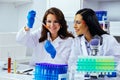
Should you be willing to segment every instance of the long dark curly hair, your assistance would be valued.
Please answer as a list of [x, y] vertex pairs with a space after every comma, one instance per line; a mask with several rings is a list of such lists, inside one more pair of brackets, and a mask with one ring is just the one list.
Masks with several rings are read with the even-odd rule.
[[[64, 16], [61, 10], [57, 8], [53, 7], [49, 9], [45, 12], [42, 22], [46, 25], [46, 21], [47, 17], [48, 14], [52, 14], [55, 15], [60, 25], [61, 26], [62, 26], [58, 32], [58, 36], [62, 39], [68, 38], [69, 37], [73, 37], [74, 39], [74, 36], [70, 33], [69, 33], [67, 29], [68, 27]], [[41, 38], [40, 36], [39, 42], [42, 42], [47, 39], [47, 32], [49, 32], [42, 24]]]

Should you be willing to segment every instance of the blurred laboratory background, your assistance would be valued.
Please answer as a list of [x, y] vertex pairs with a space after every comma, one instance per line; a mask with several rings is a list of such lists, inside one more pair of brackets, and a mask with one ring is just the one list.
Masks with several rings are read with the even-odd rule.
[[[7, 63], [8, 56], [9, 57], [11, 57], [12, 61], [15, 61], [16, 59], [17, 63], [19, 63], [28, 64], [30, 59], [31, 59], [32, 53], [33, 50], [30, 48], [28, 48], [23, 45], [18, 44], [16, 41], [16, 35], [19, 30], [25, 26], [26, 26], [27, 20], [26, 16], [27, 16], [28, 11], [33, 10], [35, 10], [37, 14], [36, 15], [34, 26], [35, 27], [31, 30], [37, 30], [35, 29], [41, 28], [42, 23], [41, 22], [45, 11], [51, 7], [56, 7], [60, 9], [64, 14], [67, 21], [68, 29], [69, 31], [75, 35], [74, 28], [73, 29], [74, 16], [76, 12], [80, 9], [85, 8], [91, 8], [96, 11], [96, 14], [98, 11], [97, 17], [104, 16], [104, 19], [99, 20], [103, 28], [104, 29], [116, 38], [120, 44], [120, 0], [0, 0], [0, 68], [2, 64], [1, 60]], [[0, 80], [33, 80], [33, 78], [29, 77], [27, 77], [24, 75], [6, 74], [3, 75], [4, 71], [3, 73], [0, 71]], [[45, 65], [47, 64], [43, 64], [41, 65]], [[25, 66], [24, 67], [25, 69]]]
[[107, 19], [109, 22], [109, 28], [108, 26], [109, 32], [110, 34], [116, 37], [116, 38], [120, 43], [120, 8], [120, 0], [0, 0], [0, 60], [6, 60], [8, 56], [8, 54], [13, 58], [14, 58], [21, 62], [28, 62], [32, 54], [32, 49], [26, 47], [17, 43], [15, 40], [16, 34], [18, 30], [26, 25], [26, 18], [28, 11], [33, 10], [35, 10], [37, 14], [36, 13], [36, 18], [33, 31], [34, 30], [41, 27], [41, 21], [44, 14], [47, 9], [54, 6], [62, 10], [64, 14], [67, 21], [69, 31], [73, 33], [74, 34], [73, 24], [74, 18], [75, 13], [80, 9], [86, 7], [94, 9], [96, 11], [107, 11]]

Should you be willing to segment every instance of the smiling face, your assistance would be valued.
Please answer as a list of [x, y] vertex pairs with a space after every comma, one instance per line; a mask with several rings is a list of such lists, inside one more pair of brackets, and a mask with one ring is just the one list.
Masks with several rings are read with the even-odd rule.
[[80, 16], [80, 14], [76, 14], [78, 15], [75, 15], [74, 24], [74, 28], [77, 35], [83, 35], [81, 34], [85, 35], [86, 35], [86, 34], [88, 30], [87, 24], [86, 26], [84, 19], [83, 21], [81, 14]]
[[50, 31], [51, 35], [52, 36], [57, 37], [58, 36], [58, 32], [60, 29], [60, 25], [57, 19], [56, 20], [56, 16], [52, 14], [48, 14], [46, 20], [46, 25], [48, 30]]

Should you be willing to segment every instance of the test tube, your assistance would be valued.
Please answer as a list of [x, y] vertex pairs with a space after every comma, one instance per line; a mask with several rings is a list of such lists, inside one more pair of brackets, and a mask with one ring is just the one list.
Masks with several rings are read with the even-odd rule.
[[11, 71], [11, 57], [8, 57], [8, 73], [12, 72]]
[[14, 74], [16, 74], [16, 60], [15, 59], [13, 64], [14, 66]]

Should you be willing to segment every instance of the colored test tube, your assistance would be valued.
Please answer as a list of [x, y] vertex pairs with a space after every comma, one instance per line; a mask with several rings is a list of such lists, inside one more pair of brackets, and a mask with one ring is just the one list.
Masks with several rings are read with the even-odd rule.
[[8, 61], [8, 73], [12, 72], [11, 71], [11, 58], [9, 56]]

